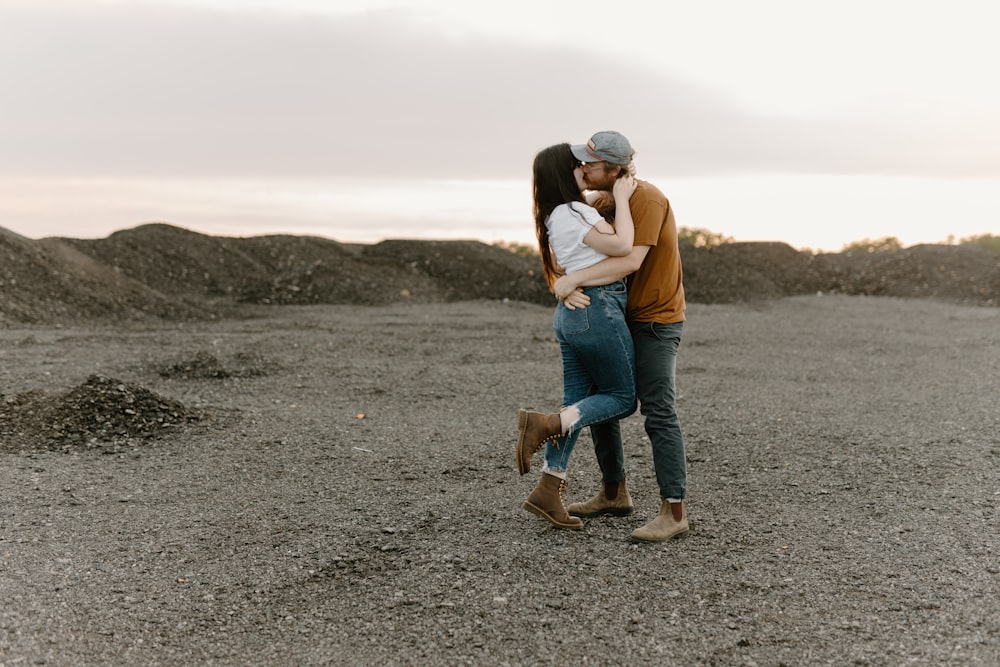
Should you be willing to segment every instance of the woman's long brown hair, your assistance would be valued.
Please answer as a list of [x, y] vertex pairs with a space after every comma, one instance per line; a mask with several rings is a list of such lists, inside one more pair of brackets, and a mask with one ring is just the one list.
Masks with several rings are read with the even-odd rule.
[[555, 208], [569, 202], [584, 202], [573, 171], [579, 162], [572, 154], [570, 144], [562, 143], [541, 150], [536, 156], [533, 165], [533, 182], [534, 204], [533, 208], [539, 252], [541, 257], [543, 273], [550, 290], [561, 273], [553, 256], [548, 236], [548, 229], [545, 223]]

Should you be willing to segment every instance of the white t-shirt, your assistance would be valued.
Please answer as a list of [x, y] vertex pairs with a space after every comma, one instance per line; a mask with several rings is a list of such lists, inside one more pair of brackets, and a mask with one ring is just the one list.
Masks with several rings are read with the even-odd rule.
[[600, 213], [592, 206], [579, 202], [572, 202], [555, 207], [546, 222], [549, 233], [549, 241], [557, 262], [567, 274], [584, 269], [606, 259], [607, 255], [596, 250], [585, 244], [583, 240], [597, 222], [603, 219]]

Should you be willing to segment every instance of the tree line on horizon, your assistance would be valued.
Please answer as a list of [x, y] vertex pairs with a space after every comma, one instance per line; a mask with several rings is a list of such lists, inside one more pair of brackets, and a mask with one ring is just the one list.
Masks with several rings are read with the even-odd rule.
[[[678, 232], [679, 243], [697, 248], [711, 249], [722, 245], [737, 242], [733, 237], [701, 228], [679, 227]], [[873, 253], [897, 251], [904, 248], [903, 244], [896, 236], [886, 236], [873, 239], [866, 238], [845, 244], [839, 253]], [[956, 240], [955, 235], [949, 235], [942, 245], [977, 245], [1000, 253], [1000, 236], [991, 234], [967, 236]], [[526, 256], [539, 255], [536, 245], [513, 242], [497, 241], [494, 245], [505, 248], [519, 255]], [[818, 253], [810, 249], [801, 249], [805, 252]]]

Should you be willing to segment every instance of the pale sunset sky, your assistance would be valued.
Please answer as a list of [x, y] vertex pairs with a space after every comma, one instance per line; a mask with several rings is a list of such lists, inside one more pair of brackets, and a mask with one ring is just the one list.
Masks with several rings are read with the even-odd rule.
[[851, 241], [894, 235], [907, 245], [1000, 232], [1000, 48], [993, 0], [847, 0], [819, 3], [799, 0], [610, 2], [419, 0], [0, 0], [0, 227], [31, 238], [62, 236], [93, 238], [156, 220], [212, 235], [309, 234], [344, 241], [374, 242], [386, 238], [466, 238], [533, 243], [529, 168], [537, 150], [557, 142], [583, 143], [594, 131], [615, 129], [630, 137], [640, 177], [655, 183], [670, 199], [680, 226], [705, 228], [743, 241], [780, 240], [799, 248], [836, 251]]

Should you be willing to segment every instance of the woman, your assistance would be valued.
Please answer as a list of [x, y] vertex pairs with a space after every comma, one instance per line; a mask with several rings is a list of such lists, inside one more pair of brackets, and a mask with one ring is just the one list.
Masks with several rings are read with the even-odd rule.
[[[559, 302], [554, 315], [554, 328], [563, 359], [564, 406], [559, 413], [546, 414], [522, 409], [518, 414], [517, 466], [522, 476], [530, 470], [532, 455], [545, 444], [544, 463], [540, 480], [522, 507], [561, 528], [582, 529], [582, 519], [568, 515], [563, 504], [567, 464], [581, 430], [590, 425], [626, 417], [636, 410], [633, 343], [625, 318], [627, 292], [623, 279], [607, 285], [582, 288], [591, 299], [588, 307], [571, 309]], [[634, 177], [626, 172], [613, 186], [616, 216], [613, 226], [585, 201], [584, 169], [601, 169], [603, 163], [589, 163], [586, 167], [574, 157], [568, 142], [544, 149], [537, 154], [533, 166], [534, 215], [543, 271], [550, 289], [562, 270], [568, 274], [598, 263], [609, 256], [625, 256], [632, 250], [634, 228], [628, 201], [637, 186]]]

